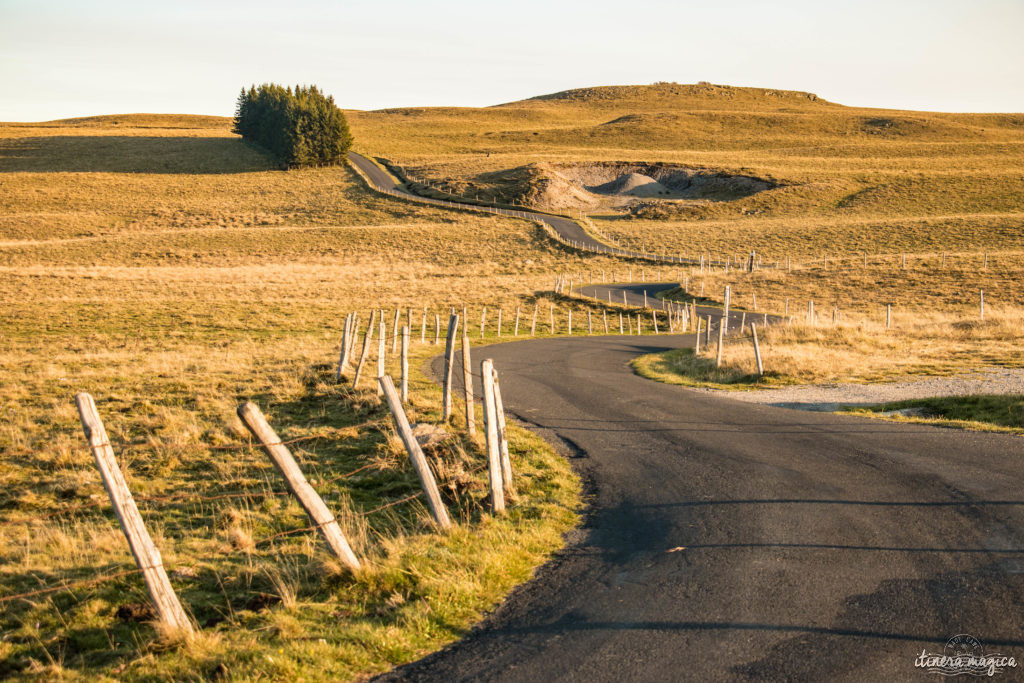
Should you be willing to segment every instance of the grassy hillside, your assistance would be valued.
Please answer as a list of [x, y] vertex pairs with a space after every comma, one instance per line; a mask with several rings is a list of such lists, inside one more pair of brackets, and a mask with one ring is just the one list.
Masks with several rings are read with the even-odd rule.
[[[433, 210], [383, 199], [367, 191], [347, 167], [283, 172], [229, 133], [225, 120], [119, 116], [56, 124], [0, 126], [0, 409], [0, 484], [0, 625], [0, 677], [54, 678], [327, 677], [345, 679], [407, 661], [453, 640], [562, 543], [559, 534], [573, 524], [578, 485], [567, 464], [542, 442], [516, 429], [512, 448], [521, 494], [505, 521], [488, 515], [480, 439], [456, 438], [433, 455], [457, 529], [446, 537], [432, 531], [420, 501], [400, 502], [419, 489], [388, 415], [366, 382], [358, 390], [333, 378], [344, 315], [355, 309], [368, 321], [371, 308], [413, 307], [417, 334], [423, 307], [444, 316], [450, 306], [504, 308], [507, 322], [516, 305], [531, 305], [554, 271], [579, 266], [579, 260], [554, 249], [536, 228], [523, 222]], [[164, 642], [151, 626], [145, 590], [137, 574], [116, 575], [132, 565], [81, 432], [72, 398], [80, 390], [94, 394], [119, 458], [181, 596], [202, 629], [201, 639], [186, 645]], [[250, 398], [261, 406], [284, 439], [311, 437], [292, 448], [369, 566], [358, 578], [339, 570], [310, 532], [267, 539], [309, 525], [263, 453], [251, 445], [233, 409]], [[439, 422], [437, 389], [419, 370], [439, 347], [415, 343], [411, 420]], [[113, 575], [108, 581], [23, 598], [9, 596]]]
[[[0, 126], [0, 409], [6, 419], [0, 427], [0, 563], [4, 596], [116, 572], [131, 565], [80, 432], [71, 397], [78, 390], [94, 393], [140, 506], [204, 635], [190, 646], [162, 641], [147, 622], [144, 589], [134, 575], [62, 592], [1, 602], [0, 676], [113, 678], [174, 677], [350, 677], [414, 658], [457, 636], [559, 544], [559, 533], [573, 523], [577, 484], [564, 462], [539, 440], [517, 430], [513, 447], [523, 484], [517, 513], [502, 521], [485, 513], [480, 441], [459, 437], [436, 455], [459, 531], [445, 539], [430, 531], [418, 502], [377, 510], [416, 491], [415, 481], [373, 391], [332, 382], [344, 313], [411, 307], [417, 329], [423, 306], [433, 315], [467, 305], [475, 331], [483, 306], [503, 309], [507, 322], [516, 308], [584, 305], [547, 295], [554, 272], [623, 271], [614, 260], [567, 255], [530, 224], [496, 217], [436, 210], [376, 196], [345, 167], [281, 172], [257, 150], [243, 145], [224, 118], [140, 114]], [[395, 161], [421, 181], [464, 195], [512, 199], [534, 197], [550, 169], [568, 167], [585, 179], [593, 162], [659, 163], [765, 180], [769, 189], [735, 199], [729, 193], [590, 212], [599, 231], [624, 244], [686, 253], [739, 254], [755, 248], [769, 259], [820, 260], [787, 273], [704, 274], [709, 298], [730, 282], [737, 303], [757, 291], [761, 310], [804, 306], [808, 297], [869, 321], [835, 333], [797, 328], [766, 341], [767, 362], [797, 380], [824, 347], [840, 347], [828, 371], [850, 374], [873, 352], [910, 360], [918, 372], [945, 372], [965, 362], [1010, 363], [1019, 329], [1022, 215], [1024, 116], [964, 115], [853, 109], [803, 93], [706, 85], [661, 84], [647, 87], [587, 88], [482, 109], [430, 108], [348, 113], [359, 150]], [[300, 510], [275, 496], [280, 484], [261, 451], [251, 448], [232, 409], [251, 397], [287, 438], [312, 437], [295, 451], [321, 484], [372, 568], [355, 579], [336, 569], [309, 533], [262, 541], [303, 524]], [[902, 337], [883, 340], [876, 330], [880, 304], [891, 300], [901, 311], [961, 308], [959, 316], [928, 319]], [[412, 419], [438, 421], [436, 389], [419, 370], [437, 348], [416, 347]], [[978, 285], [1009, 312], [986, 325], [965, 324]], [[927, 251], [902, 270], [891, 255], [860, 267], [860, 254]], [[208, 499], [236, 488], [261, 494], [252, 499]], [[746, 352], [737, 349], [732, 377], [745, 377]], [[907, 370], [896, 361], [876, 370], [887, 377]], [[982, 251], [1000, 252], [983, 270]], [[951, 253], [947, 268], [935, 265], [942, 251]]]
[[601, 161], [660, 162], [767, 178], [779, 184], [778, 188], [733, 201], [665, 202], [629, 213], [600, 211], [590, 215], [603, 233], [627, 246], [665, 249], [671, 252], [731, 254], [753, 247], [772, 258], [820, 256], [825, 250], [837, 254], [889, 252], [940, 245], [956, 250], [1020, 247], [1024, 182], [1024, 114], [949, 114], [843, 107], [804, 93], [705, 85], [662, 84], [644, 87], [587, 88], [481, 109], [425, 108], [352, 113], [352, 124], [361, 149], [393, 160], [421, 179], [462, 194], [513, 199], [530, 195], [523, 169], [537, 163], [585, 163]]

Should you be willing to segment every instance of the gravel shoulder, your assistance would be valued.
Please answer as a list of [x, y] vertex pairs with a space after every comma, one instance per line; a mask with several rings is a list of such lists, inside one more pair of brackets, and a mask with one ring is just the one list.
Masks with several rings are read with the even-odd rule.
[[796, 386], [745, 392], [698, 389], [693, 390], [745, 402], [805, 410], [831, 412], [843, 406], [865, 406], [912, 399], [987, 394], [1024, 394], [1024, 369], [1010, 368], [992, 368], [943, 377], [935, 377], [876, 384], [820, 384]]

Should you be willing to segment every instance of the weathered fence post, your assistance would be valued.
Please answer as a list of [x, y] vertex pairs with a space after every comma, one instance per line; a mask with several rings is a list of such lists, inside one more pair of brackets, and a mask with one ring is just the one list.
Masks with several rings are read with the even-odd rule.
[[353, 314], [350, 313], [346, 315], [343, 332], [342, 342], [336, 376], [336, 381], [340, 381], [344, 371], [347, 368], [348, 362], [347, 356], [349, 348], [352, 319]]
[[335, 519], [321, 498], [307, 481], [291, 453], [268, 423], [257, 405], [247, 401], [238, 407], [237, 414], [253, 435], [260, 441], [262, 446], [284, 478], [288, 488], [299, 501], [333, 553], [352, 571], [357, 571], [361, 566]]
[[624, 325], [623, 314], [620, 310], [619, 314], [619, 325], [620, 335], [624, 335]]
[[532, 316], [530, 332], [531, 337], [535, 336], [536, 330], [536, 323], [538, 310], [539, 306], [539, 302], [536, 302]]
[[721, 327], [723, 330], [727, 331], [728, 327], [728, 319], [731, 300], [731, 287], [726, 284], [724, 294], [724, 312], [722, 320]]
[[592, 312], [589, 308], [587, 311], [588, 334], [589, 335], [593, 335], [592, 328]]
[[498, 437], [496, 409], [494, 394], [493, 371], [493, 363], [491, 359], [485, 359], [481, 365], [481, 374], [483, 385], [484, 409], [486, 444], [488, 459], [488, 467], [492, 504], [492, 509], [495, 514], [503, 514], [505, 509]]
[[459, 318], [458, 314], [451, 314], [448, 325], [445, 354], [444, 369], [443, 408], [443, 419], [446, 423], [451, 417], [452, 413], [452, 392], [455, 336], [458, 328]]
[[568, 335], [572, 335], [573, 331], [572, 316], [572, 308], [569, 308], [567, 315], [567, 331]]
[[889, 329], [891, 328], [892, 317], [891, 312], [891, 304], [886, 304], [886, 328]]
[[607, 311], [605, 308], [602, 312], [603, 314], [604, 333], [609, 335], [609, 329], [607, 315]]
[[409, 369], [408, 357], [410, 341], [410, 326], [403, 326], [402, 333], [401, 364], [401, 399], [403, 404], [408, 403]]
[[764, 373], [762, 360], [757, 333], [757, 328], [756, 323], [751, 322], [751, 328], [752, 338], [758, 376], [763, 376]]
[[502, 328], [503, 308], [499, 307], [497, 320], [496, 333], [496, 338], [500, 338], [502, 334]]
[[514, 328], [514, 337], [518, 337], [518, 332], [520, 321], [521, 307], [517, 305], [516, 310], [516, 314]]
[[475, 406], [473, 396], [473, 388], [470, 343], [468, 334], [464, 326], [462, 337], [462, 356], [465, 410], [466, 428], [469, 435], [475, 435], [476, 431], [475, 422]]
[[[379, 324], [379, 336], [377, 366], [377, 377], [379, 378], [385, 374], [386, 350], [386, 324], [383, 318], [383, 310]], [[378, 384], [376, 391], [378, 396], [382, 396], [382, 390]]]
[[725, 328], [724, 324], [720, 323], [719, 328], [718, 342], [716, 354], [716, 368], [721, 368], [723, 350], [725, 335]]
[[397, 354], [399, 342], [399, 334], [400, 308], [396, 308], [393, 323], [393, 329], [391, 354]]
[[697, 355], [700, 353], [700, 341], [702, 322], [699, 317], [696, 322], [696, 330], [695, 341], [694, 354]]
[[376, 310], [371, 310], [371, 316], [363, 341], [363, 345], [353, 381], [353, 388], [358, 388], [359, 381], [368, 358], [370, 345], [372, 341], [376, 318]]
[[494, 395], [501, 459], [503, 490], [511, 495], [516, 494], [512, 481], [512, 475], [503, 403], [498, 373], [496, 368], [492, 368], [494, 385]]
[[483, 339], [485, 330], [487, 307], [483, 305], [482, 311], [480, 327], [480, 338]]
[[651, 312], [654, 332], [656, 335], [659, 334], [659, 328], [658, 323], [657, 314], [656, 310], [652, 309]]
[[555, 326], [554, 309], [553, 304], [549, 304], [549, 314], [550, 318], [549, 323], [550, 333], [553, 334], [555, 333]]
[[413, 434], [406, 415], [390, 377], [386, 375], [379, 380], [394, 420], [399, 436], [403, 442], [421, 482], [422, 487], [427, 499], [434, 521], [441, 530], [448, 530], [451, 526], [451, 522], [447, 511], [442, 501], [432, 472], [420, 447]]
[[136, 563], [143, 576], [160, 621], [168, 627], [189, 635], [193, 632], [193, 626], [184, 611], [171, 585], [159, 553], [146, 528], [119, 466], [92, 397], [87, 393], [78, 393], [75, 398], [85, 436], [88, 441], [116, 515]]

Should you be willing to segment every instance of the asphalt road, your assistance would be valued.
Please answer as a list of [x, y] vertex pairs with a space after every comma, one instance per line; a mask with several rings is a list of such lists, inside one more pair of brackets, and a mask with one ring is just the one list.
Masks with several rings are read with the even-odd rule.
[[[584, 248], [618, 256], [641, 258], [646, 257], [638, 253], [607, 246], [593, 238], [576, 222], [567, 218], [537, 212], [472, 205], [423, 197], [408, 192], [387, 173], [367, 158], [354, 152], [349, 152], [349, 159], [369, 180], [371, 185], [378, 191], [421, 203], [450, 208], [466, 209], [542, 222], [546, 223], [563, 239], [573, 242]], [[655, 260], [679, 263], [689, 262], [680, 258], [654, 259]]]
[[1024, 494], [1024, 441], [1016, 436], [967, 432], [746, 404], [640, 378], [627, 365], [637, 355], [692, 344], [693, 336], [611, 336], [518, 341], [486, 349], [500, 372], [506, 409], [518, 420], [559, 447], [587, 482], [589, 504], [582, 527], [569, 534], [568, 546], [508, 598], [466, 638], [440, 652], [383, 676], [381, 680], [613, 681], [703, 679], [884, 680], [926, 676], [914, 663], [923, 650], [941, 653], [948, 638], [964, 632], [977, 638], [985, 650], [1024, 659]]

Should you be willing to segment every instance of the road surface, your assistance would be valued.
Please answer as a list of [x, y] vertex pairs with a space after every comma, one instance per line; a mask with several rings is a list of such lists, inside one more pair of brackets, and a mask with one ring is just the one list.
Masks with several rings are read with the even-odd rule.
[[693, 344], [693, 335], [646, 337], [616, 335], [521, 341], [486, 348], [500, 373], [506, 409], [526, 426], [560, 447], [586, 481], [589, 504], [582, 527], [570, 534], [568, 546], [508, 598], [466, 638], [440, 652], [384, 675], [381, 680], [619, 681], [700, 679], [899, 680], [926, 675], [914, 662], [923, 651], [942, 653], [948, 639], [964, 632], [977, 638], [986, 652], [1024, 658], [1024, 458], [1024, 444], [1018, 436], [967, 432], [752, 405], [639, 378], [628, 365], [637, 355]]

